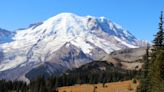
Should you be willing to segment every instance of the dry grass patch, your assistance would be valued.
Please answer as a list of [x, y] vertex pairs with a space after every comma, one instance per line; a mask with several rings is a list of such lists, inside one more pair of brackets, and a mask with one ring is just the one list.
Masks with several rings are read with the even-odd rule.
[[59, 92], [136, 92], [136, 87], [137, 89], [138, 82], [136, 83], [132, 83], [134, 82], [130, 80], [128, 81], [118, 82], [110, 83], [106, 83], [103, 87], [103, 84], [85, 84], [72, 86], [62, 87], [58, 88]]

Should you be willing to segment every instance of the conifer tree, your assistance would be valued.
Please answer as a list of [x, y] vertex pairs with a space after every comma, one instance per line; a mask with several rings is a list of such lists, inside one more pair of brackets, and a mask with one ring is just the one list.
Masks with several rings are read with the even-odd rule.
[[164, 38], [163, 25], [163, 11], [161, 11], [160, 21], [159, 26], [159, 30], [155, 36], [155, 38], [153, 42], [154, 42], [154, 48], [155, 50], [159, 49], [163, 49], [164, 47]]
[[160, 90], [161, 86], [160, 88], [160, 84], [161, 82], [159, 81], [162, 81], [160, 76], [161, 76], [160, 72], [161, 64], [161, 55], [159, 59], [159, 56], [161, 54], [158, 54], [162, 52], [160, 51], [164, 49], [164, 38], [163, 34], [164, 36], [163, 27], [163, 15], [162, 13], [164, 12], [161, 12], [159, 27], [159, 30], [155, 36], [153, 48], [151, 56], [151, 61], [149, 65], [149, 69], [148, 73], [147, 80], [149, 80], [149, 83], [146, 85], [148, 85], [148, 89], [147, 92], [164, 92]]
[[164, 92], [164, 91], [163, 89], [160, 89], [164, 87], [160, 85], [163, 84], [162, 79], [161, 81], [161, 76], [163, 76], [163, 72], [162, 68], [164, 67], [162, 61], [161, 61], [164, 56], [164, 54], [160, 54], [163, 52], [164, 48], [164, 40], [163, 23], [163, 15], [162, 13], [164, 12], [161, 12], [160, 18], [159, 29], [159, 30], [155, 36], [154, 43], [151, 55], [151, 59], [149, 60], [148, 54], [150, 53], [147, 53], [145, 58], [144, 59], [146, 60], [144, 70], [144, 75], [141, 80], [141, 88], [137, 91], [140, 92]]
[[148, 72], [149, 62], [150, 64], [149, 59], [149, 47], [147, 44], [146, 52], [144, 56], [143, 57], [144, 66], [143, 67], [143, 75], [141, 75], [141, 82], [140, 80], [141, 85], [139, 86], [141, 86], [139, 90], [138, 88], [138, 92], [147, 92], [148, 88], [147, 85], [149, 82], [148, 77], [147, 79], [148, 75]]

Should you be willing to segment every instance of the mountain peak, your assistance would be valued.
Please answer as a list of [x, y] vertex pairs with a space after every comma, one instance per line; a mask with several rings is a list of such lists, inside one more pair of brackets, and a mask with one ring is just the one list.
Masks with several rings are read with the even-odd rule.
[[52, 17], [47, 20], [48, 21], [53, 21], [59, 19], [63, 18], [61, 19], [67, 19], [71, 18], [80, 17], [75, 14], [71, 13], [59, 13], [61, 14], [57, 14], [57, 15]]
[[67, 12], [65, 12], [55, 15], [57, 16], [64, 17], [62, 16], [66, 17], [67, 15], [67, 17], [74, 16], [78, 16], [76, 14]]

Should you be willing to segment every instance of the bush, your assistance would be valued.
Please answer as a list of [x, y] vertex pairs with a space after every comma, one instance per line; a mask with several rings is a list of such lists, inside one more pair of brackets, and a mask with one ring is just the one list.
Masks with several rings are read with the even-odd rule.
[[137, 80], [135, 79], [133, 79], [133, 83], [136, 84], [137, 82]]

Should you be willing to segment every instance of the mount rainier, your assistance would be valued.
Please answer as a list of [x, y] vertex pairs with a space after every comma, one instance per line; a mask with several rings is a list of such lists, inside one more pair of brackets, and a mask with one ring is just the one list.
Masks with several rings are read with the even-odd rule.
[[32, 79], [40, 75], [53, 75], [51, 74], [59, 75], [65, 72], [66, 70], [79, 67], [82, 65], [95, 60], [105, 60], [107, 55], [113, 51], [118, 50], [129, 48], [136, 48], [144, 46], [145, 44], [144, 42], [137, 39], [129, 32], [123, 28], [119, 25], [111, 21], [104, 17], [98, 17], [100, 18], [89, 16], [82, 17], [71, 13], [62, 13], [50, 18], [46, 21], [30, 25], [28, 28], [18, 30], [13, 34], [7, 37], [11, 37], [10, 41], [5, 41], [1, 35], [1, 30], [0, 33], [0, 42], [4, 42], [0, 44], [0, 79], [4, 79], [15, 80], [15, 79], [24, 80]]

